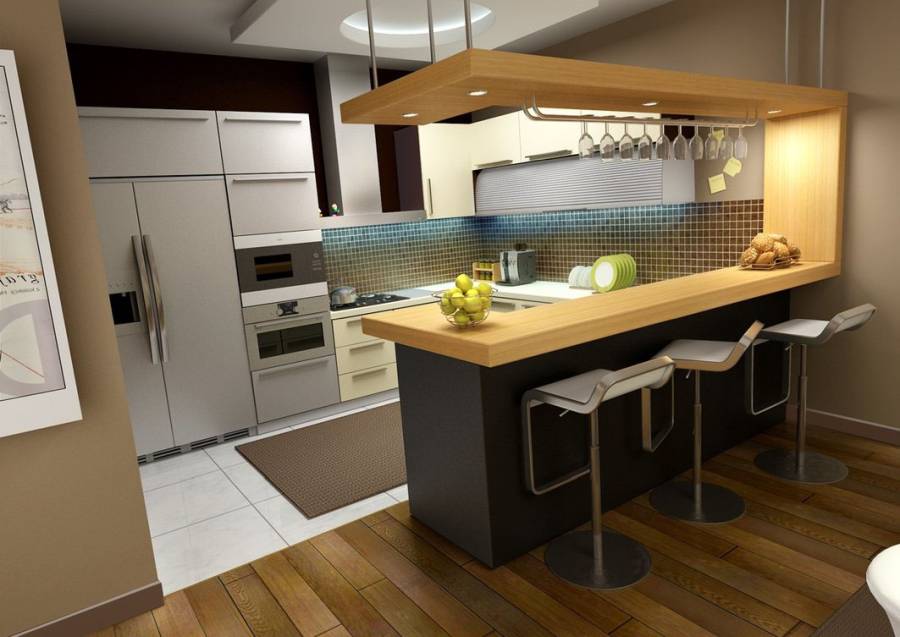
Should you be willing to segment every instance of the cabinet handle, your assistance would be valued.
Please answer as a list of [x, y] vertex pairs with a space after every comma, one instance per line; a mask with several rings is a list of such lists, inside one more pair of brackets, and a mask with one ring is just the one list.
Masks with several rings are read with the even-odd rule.
[[431, 178], [427, 178], [427, 189], [428, 205], [427, 216], [432, 217], [434, 213], [433, 201], [432, 188]]
[[477, 169], [483, 169], [502, 166], [507, 165], [514, 163], [513, 159], [504, 159], [495, 161], [476, 164], [475, 167]]
[[353, 352], [374, 347], [382, 347], [387, 341], [375, 341], [359, 345], [348, 348], [347, 352]]
[[355, 379], [360, 377], [377, 374], [386, 372], [389, 368], [386, 366], [362, 371], [350, 374], [351, 378]]
[[257, 378], [262, 378], [287, 372], [300, 368], [308, 367], [327, 363], [331, 359], [327, 358], [323, 358], [319, 359], [316, 359], [294, 363], [277, 367], [267, 369], [256, 372]]
[[304, 122], [304, 118], [298, 117], [282, 117], [276, 118], [249, 114], [247, 115], [231, 115], [223, 117], [223, 121], [257, 122], [278, 123], [296, 123], [301, 124]]
[[232, 176], [231, 179], [233, 183], [246, 182], [272, 182], [295, 181], [306, 181], [310, 179], [310, 176], [294, 175], [248, 175], [246, 176]]
[[165, 312], [157, 266], [150, 236], [146, 234], [143, 237], [144, 250], [149, 268], [149, 275], [153, 290], [153, 295], [156, 302], [156, 309], [159, 325], [159, 338], [161, 355], [161, 359], [164, 364], [169, 361], [169, 352], [167, 338], [167, 332]]
[[116, 119], [166, 120], [201, 121], [208, 121], [211, 116], [203, 114], [168, 113], [141, 114], [131, 113], [96, 113], [81, 109], [78, 114], [79, 118]]
[[319, 313], [321, 314], [307, 315], [300, 316], [294, 319], [287, 319], [284, 317], [277, 319], [254, 324], [254, 330], [259, 331], [266, 330], [271, 327], [278, 327], [282, 329], [298, 326], [319, 323], [324, 323], [326, 317], [326, 313]]
[[574, 153], [569, 149], [560, 149], [558, 150], [550, 151], [542, 153], [531, 155], [526, 155], [526, 157], [529, 161], [547, 159], [566, 156]]
[[134, 254], [138, 270], [141, 288], [141, 294], [144, 308], [145, 320], [147, 321], [148, 335], [151, 353], [151, 361], [154, 366], [159, 364], [159, 357], [157, 327], [155, 309], [151, 306], [150, 295], [150, 284], [147, 270], [143, 244], [139, 235], [133, 235], [132, 239]]
[[356, 324], [357, 323], [361, 323], [363, 318], [359, 317], [361, 318], [354, 318], [346, 320], [346, 325]]

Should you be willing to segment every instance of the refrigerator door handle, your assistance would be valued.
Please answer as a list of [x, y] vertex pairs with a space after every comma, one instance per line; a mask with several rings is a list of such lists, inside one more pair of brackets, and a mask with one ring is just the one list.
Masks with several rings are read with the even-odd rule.
[[146, 234], [143, 237], [144, 250], [149, 268], [149, 274], [156, 306], [156, 312], [159, 324], [159, 329], [158, 329], [161, 359], [163, 363], [169, 362], [169, 352], [167, 338], [166, 320], [161, 287], [160, 285], [157, 266], [150, 236]]
[[139, 235], [132, 235], [133, 249], [138, 271], [141, 289], [141, 296], [143, 304], [144, 314], [147, 325], [148, 337], [150, 348], [152, 364], [159, 365], [159, 356], [157, 330], [157, 322], [155, 309], [151, 306], [150, 297], [150, 286], [142, 241]]

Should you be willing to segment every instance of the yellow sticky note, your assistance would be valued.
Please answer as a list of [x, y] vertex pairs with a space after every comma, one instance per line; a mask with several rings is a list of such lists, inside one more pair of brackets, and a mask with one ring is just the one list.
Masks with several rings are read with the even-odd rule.
[[715, 175], [708, 178], [709, 188], [710, 194], [715, 194], [723, 191], [727, 188], [724, 176], [722, 173]]
[[738, 159], [733, 157], [728, 159], [723, 169], [724, 173], [731, 177], [734, 177], [741, 172], [742, 168], [742, 162]]
[[721, 142], [725, 135], [724, 129], [714, 129], [712, 133], [713, 138]]

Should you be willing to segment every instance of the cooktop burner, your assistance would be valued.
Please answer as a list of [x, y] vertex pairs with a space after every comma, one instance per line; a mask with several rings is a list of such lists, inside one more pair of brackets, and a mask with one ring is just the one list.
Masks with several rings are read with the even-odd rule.
[[376, 305], [404, 300], [408, 299], [409, 297], [391, 294], [379, 293], [358, 294], [357, 300], [353, 303], [335, 305], [331, 304], [331, 310], [336, 311]]

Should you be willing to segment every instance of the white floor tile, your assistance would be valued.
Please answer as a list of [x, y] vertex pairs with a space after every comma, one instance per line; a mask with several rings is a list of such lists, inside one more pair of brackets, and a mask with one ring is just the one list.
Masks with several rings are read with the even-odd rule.
[[201, 450], [153, 462], [140, 466], [140, 473], [144, 492], [183, 481], [190, 478], [217, 470], [218, 466]]
[[385, 508], [396, 504], [396, 500], [386, 494], [382, 493], [312, 519], [305, 518], [290, 501], [280, 495], [255, 505], [260, 512], [287, 542], [292, 545]]
[[243, 438], [229, 442], [208, 447], [204, 450], [213, 461], [221, 468], [225, 468], [244, 463], [247, 461], [234, 449], [238, 446], [261, 439], [290, 432], [291, 428], [285, 428], [268, 433], [250, 437]]
[[228, 477], [237, 487], [250, 502], [255, 503], [278, 496], [280, 492], [258, 471], [249, 463], [245, 462], [225, 468], [224, 471]]
[[393, 489], [387, 491], [386, 493], [393, 498], [399, 502], [403, 502], [409, 500], [408, 486], [405, 484], [400, 486]]
[[217, 470], [175, 484], [169, 485], [144, 493], [145, 501], [151, 534], [153, 537], [247, 506], [249, 502], [221, 470]]
[[157, 537], [152, 540], [157, 569], [165, 595], [263, 556], [285, 548], [285, 543], [251, 505], [243, 508]]

